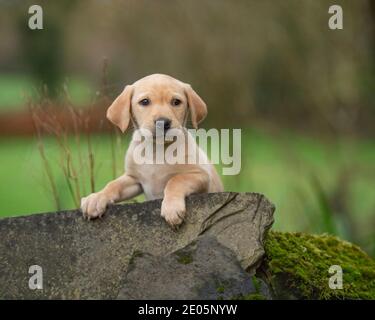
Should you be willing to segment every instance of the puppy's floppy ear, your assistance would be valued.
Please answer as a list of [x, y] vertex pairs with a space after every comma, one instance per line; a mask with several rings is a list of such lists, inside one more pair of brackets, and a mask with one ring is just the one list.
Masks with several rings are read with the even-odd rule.
[[185, 84], [185, 93], [187, 97], [188, 103], [188, 105], [190, 109], [193, 127], [196, 129], [198, 128], [198, 124], [202, 121], [203, 121], [207, 114], [207, 107], [205, 103], [200, 97], [192, 88], [189, 84]]
[[120, 128], [123, 133], [128, 127], [130, 120], [130, 115], [131, 101], [133, 90], [133, 85], [127, 85], [123, 91], [114, 101], [108, 109], [106, 115], [109, 120], [114, 124]]

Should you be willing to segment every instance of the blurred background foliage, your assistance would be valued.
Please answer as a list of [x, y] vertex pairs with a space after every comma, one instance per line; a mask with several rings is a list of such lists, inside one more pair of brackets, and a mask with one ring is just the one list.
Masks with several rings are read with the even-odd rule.
[[[282, 1], [222, 0], [143, 0], [109, 1], [89, 0], [40, 1], [0, 0], [0, 118], [6, 114], [27, 112], [28, 98], [37, 103], [46, 96], [60, 108], [65, 102], [67, 92], [72, 106], [85, 108], [101, 100], [104, 110], [125, 85], [151, 73], [166, 73], [191, 84], [208, 104], [209, 115], [203, 126], [221, 128], [242, 128], [242, 170], [239, 176], [224, 176], [226, 190], [262, 192], [274, 202], [277, 208], [275, 229], [334, 233], [359, 244], [375, 256], [375, 103], [375, 2], [370, 0], [286, 0]], [[57, 209], [56, 195], [51, 195], [50, 180], [46, 177], [45, 162], [41, 159], [36, 136], [12, 137], [8, 135], [0, 137], [1, 164], [0, 169], [0, 216], [20, 215]], [[121, 163], [128, 139], [117, 134], [103, 133], [91, 136], [96, 190], [121, 172]], [[50, 165], [60, 209], [77, 207], [77, 193], [69, 191], [69, 179], [76, 179], [62, 170], [61, 149], [53, 136], [43, 138], [45, 157]], [[89, 154], [84, 147], [86, 140], [79, 144], [75, 138], [68, 136], [69, 153], [76, 162], [76, 170], [80, 175], [80, 194], [89, 193]], [[328, 7], [333, 4], [340, 4], [344, 12], [344, 29], [333, 31], [328, 28]], [[44, 30], [30, 30], [27, 26], [29, 16], [28, 9], [31, 4], [40, 4], [44, 11]], [[81, 148], [85, 156], [74, 159]]]

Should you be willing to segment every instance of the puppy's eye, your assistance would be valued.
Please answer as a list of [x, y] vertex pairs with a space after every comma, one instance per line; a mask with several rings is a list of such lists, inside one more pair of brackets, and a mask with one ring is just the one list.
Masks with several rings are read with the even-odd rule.
[[143, 98], [140, 102], [139, 100], [139, 104], [143, 106], [147, 106], [151, 103], [150, 99], [146, 98], [144, 100]]
[[177, 106], [181, 104], [183, 102], [180, 100], [175, 98], [173, 99], [172, 99], [171, 103], [173, 106]]

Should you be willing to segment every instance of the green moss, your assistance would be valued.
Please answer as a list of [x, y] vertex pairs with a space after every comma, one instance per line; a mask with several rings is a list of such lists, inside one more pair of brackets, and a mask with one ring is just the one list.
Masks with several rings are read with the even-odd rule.
[[222, 284], [218, 286], [216, 290], [218, 294], [219, 293], [224, 293], [225, 289], [225, 286]]
[[178, 251], [180, 252], [176, 252], [177, 257], [177, 261], [182, 264], [191, 264], [189, 263], [193, 262], [193, 258], [190, 252], [184, 252]]
[[256, 291], [257, 294], [258, 292], [259, 294], [261, 285], [258, 278], [255, 277], [257, 276], [253, 276], [252, 278], [252, 282]]
[[235, 297], [233, 300], [267, 300], [267, 298], [261, 294], [259, 293], [252, 293], [254, 294], [243, 295]]
[[[266, 254], [265, 267], [266, 275], [269, 281], [274, 288], [282, 283], [282, 286], [291, 291], [296, 293], [299, 297], [307, 299], [375, 299], [375, 261], [373, 260], [357, 246], [329, 235], [314, 235], [299, 233], [292, 233], [270, 232], [265, 243]], [[328, 270], [333, 265], [340, 265], [343, 271], [343, 289], [330, 289], [328, 284], [331, 275]]]
[[129, 262], [129, 266], [133, 266], [134, 262], [137, 257], [143, 257], [144, 255], [144, 253], [138, 250], [134, 250], [134, 251], [131, 257], [130, 258]]

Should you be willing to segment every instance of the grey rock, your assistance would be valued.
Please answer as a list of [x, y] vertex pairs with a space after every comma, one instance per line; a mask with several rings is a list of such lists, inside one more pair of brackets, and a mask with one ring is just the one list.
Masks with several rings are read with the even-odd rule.
[[[0, 219], [0, 298], [5, 299], [113, 299], [117, 297], [123, 277], [127, 270], [134, 252], [140, 251], [155, 256], [165, 256], [185, 247], [201, 235], [212, 235], [223, 245], [232, 250], [243, 268], [253, 274], [255, 269], [259, 265], [264, 254], [263, 243], [266, 231], [272, 226], [274, 207], [263, 195], [252, 193], [217, 193], [190, 196], [187, 200], [187, 219], [178, 231], [173, 231], [160, 216], [161, 201], [157, 200], [136, 204], [115, 205], [109, 208], [104, 218], [92, 221], [84, 220], [78, 210], [39, 214], [22, 217]], [[28, 272], [30, 265], [40, 265], [43, 271], [43, 290], [30, 290], [28, 284], [30, 276]]]
[[260, 295], [265, 298], [272, 299], [266, 285], [259, 279], [255, 279], [242, 269], [233, 251], [222, 245], [212, 236], [203, 235], [199, 237], [189, 245], [167, 256], [155, 256], [139, 252], [135, 253], [119, 293], [118, 299], [129, 299], [142, 300], [157, 299], [168, 300], [173, 299], [206, 300], [229, 299]]

